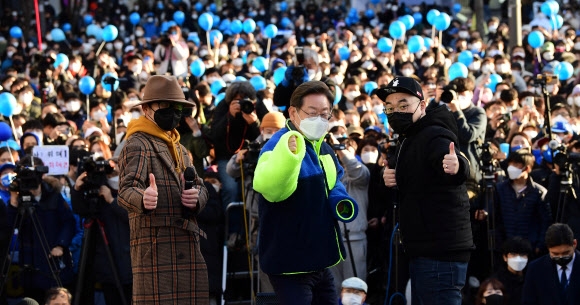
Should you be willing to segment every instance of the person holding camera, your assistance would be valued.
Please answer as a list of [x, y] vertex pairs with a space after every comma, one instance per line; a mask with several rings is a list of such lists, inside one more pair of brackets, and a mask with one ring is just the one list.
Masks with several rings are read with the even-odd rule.
[[9, 224], [17, 224], [22, 220], [19, 230], [18, 241], [20, 247], [18, 260], [21, 270], [20, 279], [24, 291], [24, 295], [33, 298], [39, 302], [44, 302], [44, 295], [46, 290], [57, 285], [57, 280], [66, 287], [73, 283], [73, 274], [71, 254], [68, 249], [75, 232], [75, 220], [71, 210], [60, 193], [60, 185], [57, 179], [43, 175], [48, 172], [41, 159], [27, 155], [20, 161], [16, 170], [17, 175], [11, 187], [11, 197], [7, 212]]
[[149, 78], [144, 89], [143, 100], [136, 105], [142, 105], [144, 115], [130, 122], [127, 129], [126, 142], [118, 158], [120, 176], [118, 203], [129, 212], [131, 256], [133, 276], [133, 304], [209, 304], [209, 293], [207, 269], [201, 252], [199, 240], [206, 235], [198, 228], [196, 216], [206, 205], [208, 198], [208, 192], [197, 174], [185, 147], [179, 143], [180, 137], [176, 129], [184, 107], [192, 107], [193, 102], [187, 100], [176, 78], [172, 76], [156, 75]]
[[332, 148], [324, 139], [327, 130], [334, 97], [327, 85], [319, 81], [309, 81], [298, 86], [292, 94], [289, 111], [290, 118], [286, 127], [277, 132], [264, 146], [256, 167], [254, 178], [254, 190], [262, 194], [259, 203], [259, 244], [260, 266], [267, 275], [281, 304], [338, 304], [338, 295], [330, 267], [344, 261], [347, 254], [343, 244], [338, 222], [351, 222], [358, 216], [358, 204], [348, 195], [342, 182], [343, 170], [338, 161]]
[[187, 60], [189, 56], [189, 49], [187, 44], [183, 39], [181, 35], [181, 30], [179, 26], [175, 25], [168, 28], [166, 35], [162, 37], [160, 42], [155, 49], [154, 56], [155, 61], [160, 63], [156, 71], [158, 75], [173, 75], [177, 77], [182, 76], [187, 76], [188, 70]]
[[471, 252], [474, 248], [471, 230], [469, 203], [465, 182], [469, 176], [469, 161], [459, 152], [456, 120], [446, 106], [432, 104], [428, 108], [420, 84], [411, 77], [397, 77], [386, 86], [375, 91], [379, 98], [383, 100], [390, 127], [399, 135], [395, 162], [395, 166], [385, 166], [383, 177], [386, 186], [397, 189], [400, 205], [400, 227], [403, 246], [410, 260], [409, 267], [413, 304], [461, 304], [461, 289], [465, 284], [467, 268]]
[[[84, 219], [85, 228], [92, 231], [84, 233], [90, 235], [90, 243], [82, 248], [88, 250], [82, 254], [86, 260], [85, 272], [86, 277], [77, 279], [83, 283], [82, 303], [90, 303], [94, 298], [94, 287], [93, 274], [95, 281], [102, 284], [104, 296], [107, 304], [131, 304], [132, 286], [132, 276], [129, 246], [130, 242], [130, 231], [127, 211], [118, 204], [117, 199], [119, 183], [119, 173], [111, 166], [109, 161], [101, 157], [93, 160], [93, 156], [88, 156], [81, 164], [84, 170], [77, 178], [71, 192], [71, 200], [74, 213], [81, 215]], [[122, 297], [117, 287], [112, 268], [116, 269], [123, 291]], [[107, 251], [111, 251], [113, 261], [109, 261]], [[104, 230], [104, 237], [102, 233], [100, 229]], [[83, 242], [87, 242], [86, 237]]]

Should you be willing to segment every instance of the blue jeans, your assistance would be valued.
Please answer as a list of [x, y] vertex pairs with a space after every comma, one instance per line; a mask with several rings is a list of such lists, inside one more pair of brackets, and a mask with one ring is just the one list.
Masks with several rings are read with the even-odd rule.
[[270, 281], [281, 305], [316, 305], [321, 304], [334, 305], [338, 304], [338, 294], [334, 285], [333, 275], [329, 269], [323, 269], [325, 270], [309, 273], [286, 275], [268, 275]]
[[468, 263], [441, 261], [420, 257], [411, 259], [409, 265], [411, 282], [412, 304], [417, 305], [461, 305], [462, 301], [461, 289], [465, 285], [467, 268]]

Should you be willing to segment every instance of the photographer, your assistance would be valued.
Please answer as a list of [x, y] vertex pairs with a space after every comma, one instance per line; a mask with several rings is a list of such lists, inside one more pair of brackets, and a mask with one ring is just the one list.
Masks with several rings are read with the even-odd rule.
[[[94, 283], [90, 275], [94, 275], [94, 280], [102, 284], [104, 296], [107, 304], [124, 304], [115, 284], [112, 268], [116, 268], [122, 285], [126, 304], [131, 304], [132, 286], [132, 276], [129, 245], [130, 233], [127, 211], [117, 204], [119, 173], [111, 166], [109, 161], [101, 157], [93, 161], [93, 156], [89, 156], [79, 165], [83, 170], [76, 180], [74, 187], [71, 192], [73, 211], [85, 218], [85, 229], [89, 222], [96, 221], [87, 229], [91, 232], [84, 232], [91, 235], [91, 245], [82, 245], [87, 251], [80, 254], [86, 257], [86, 277], [78, 279], [83, 285], [82, 303], [89, 303], [94, 297]], [[108, 244], [103, 239], [97, 222], [102, 223]], [[106, 246], [112, 252], [113, 262], [109, 262]], [[88, 241], [84, 238], [83, 243]]]
[[[281, 107], [285, 107], [287, 110], [290, 106], [290, 98], [296, 87], [305, 82], [313, 80], [320, 80], [318, 53], [314, 49], [309, 48], [295, 47], [295, 54], [294, 65], [288, 66], [283, 80], [274, 90], [274, 97], [273, 99], [276, 106]], [[288, 117], [288, 112], [285, 110], [285, 116]]]
[[[21, 160], [16, 171], [17, 176], [11, 187], [11, 198], [8, 210], [8, 224], [14, 224], [16, 219], [22, 217], [21, 213], [25, 213], [18, 235], [19, 241], [19, 262], [22, 272], [20, 276], [22, 286], [25, 290], [24, 295], [33, 298], [39, 302], [43, 302], [45, 290], [56, 285], [55, 276], [57, 276], [65, 287], [73, 283], [72, 259], [68, 248], [75, 232], [75, 222], [73, 214], [60, 193], [58, 180], [44, 175], [48, 170], [40, 159], [27, 156]], [[37, 220], [40, 226], [38, 232], [32, 220]], [[49, 263], [58, 269], [53, 273]], [[48, 249], [42, 246], [48, 244]]]
[[187, 76], [188, 70], [187, 60], [189, 56], [189, 49], [186, 42], [183, 40], [180, 27], [176, 25], [168, 28], [167, 34], [162, 37], [160, 42], [157, 46], [154, 53], [155, 62], [156, 61], [160, 63], [156, 74], [161, 75], [169, 74], [177, 77], [182, 76]]
[[447, 104], [457, 123], [459, 147], [462, 153], [466, 156], [470, 163], [470, 175], [466, 183], [471, 197], [473, 197], [477, 191], [477, 187], [482, 178], [481, 172], [479, 166], [480, 144], [484, 141], [487, 122], [487, 118], [483, 109], [479, 107], [475, 107], [472, 102], [475, 85], [473, 79], [460, 77], [453, 80], [441, 96], [441, 101]]

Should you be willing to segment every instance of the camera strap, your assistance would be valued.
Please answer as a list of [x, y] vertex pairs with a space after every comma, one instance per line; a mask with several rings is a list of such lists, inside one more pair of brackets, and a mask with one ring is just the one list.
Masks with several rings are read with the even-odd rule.
[[168, 63], [167, 72], [165, 72], [173, 76], [173, 64], [172, 60], [173, 54], [173, 50], [172, 46], [169, 46], [167, 51], [169, 54]]

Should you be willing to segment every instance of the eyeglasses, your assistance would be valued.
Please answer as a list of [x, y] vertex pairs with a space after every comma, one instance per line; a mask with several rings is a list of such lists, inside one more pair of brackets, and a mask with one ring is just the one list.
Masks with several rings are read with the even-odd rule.
[[177, 110], [182, 111], [184, 107], [183, 108], [183, 104], [179, 103], [170, 102], [166, 101], [159, 101], [161, 102], [157, 102], [159, 109], [162, 109], [173, 108]]
[[331, 113], [323, 113], [319, 114], [314, 112], [310, 113], [309, 113], [305, 111], [300, 108], [298, 109], [306, 114], [308, 118], [312, 118], [319, 117], [324, 120], [328, 121], [331, 117]]
[[395, 112], [406, 112], [409, 106], [421, 102], [419, 101], [415, 102], [410, 104], [404, 103], [396, 107], [387, 107], [383, 108], [384, 112], [387, 114], [391, 114]]

